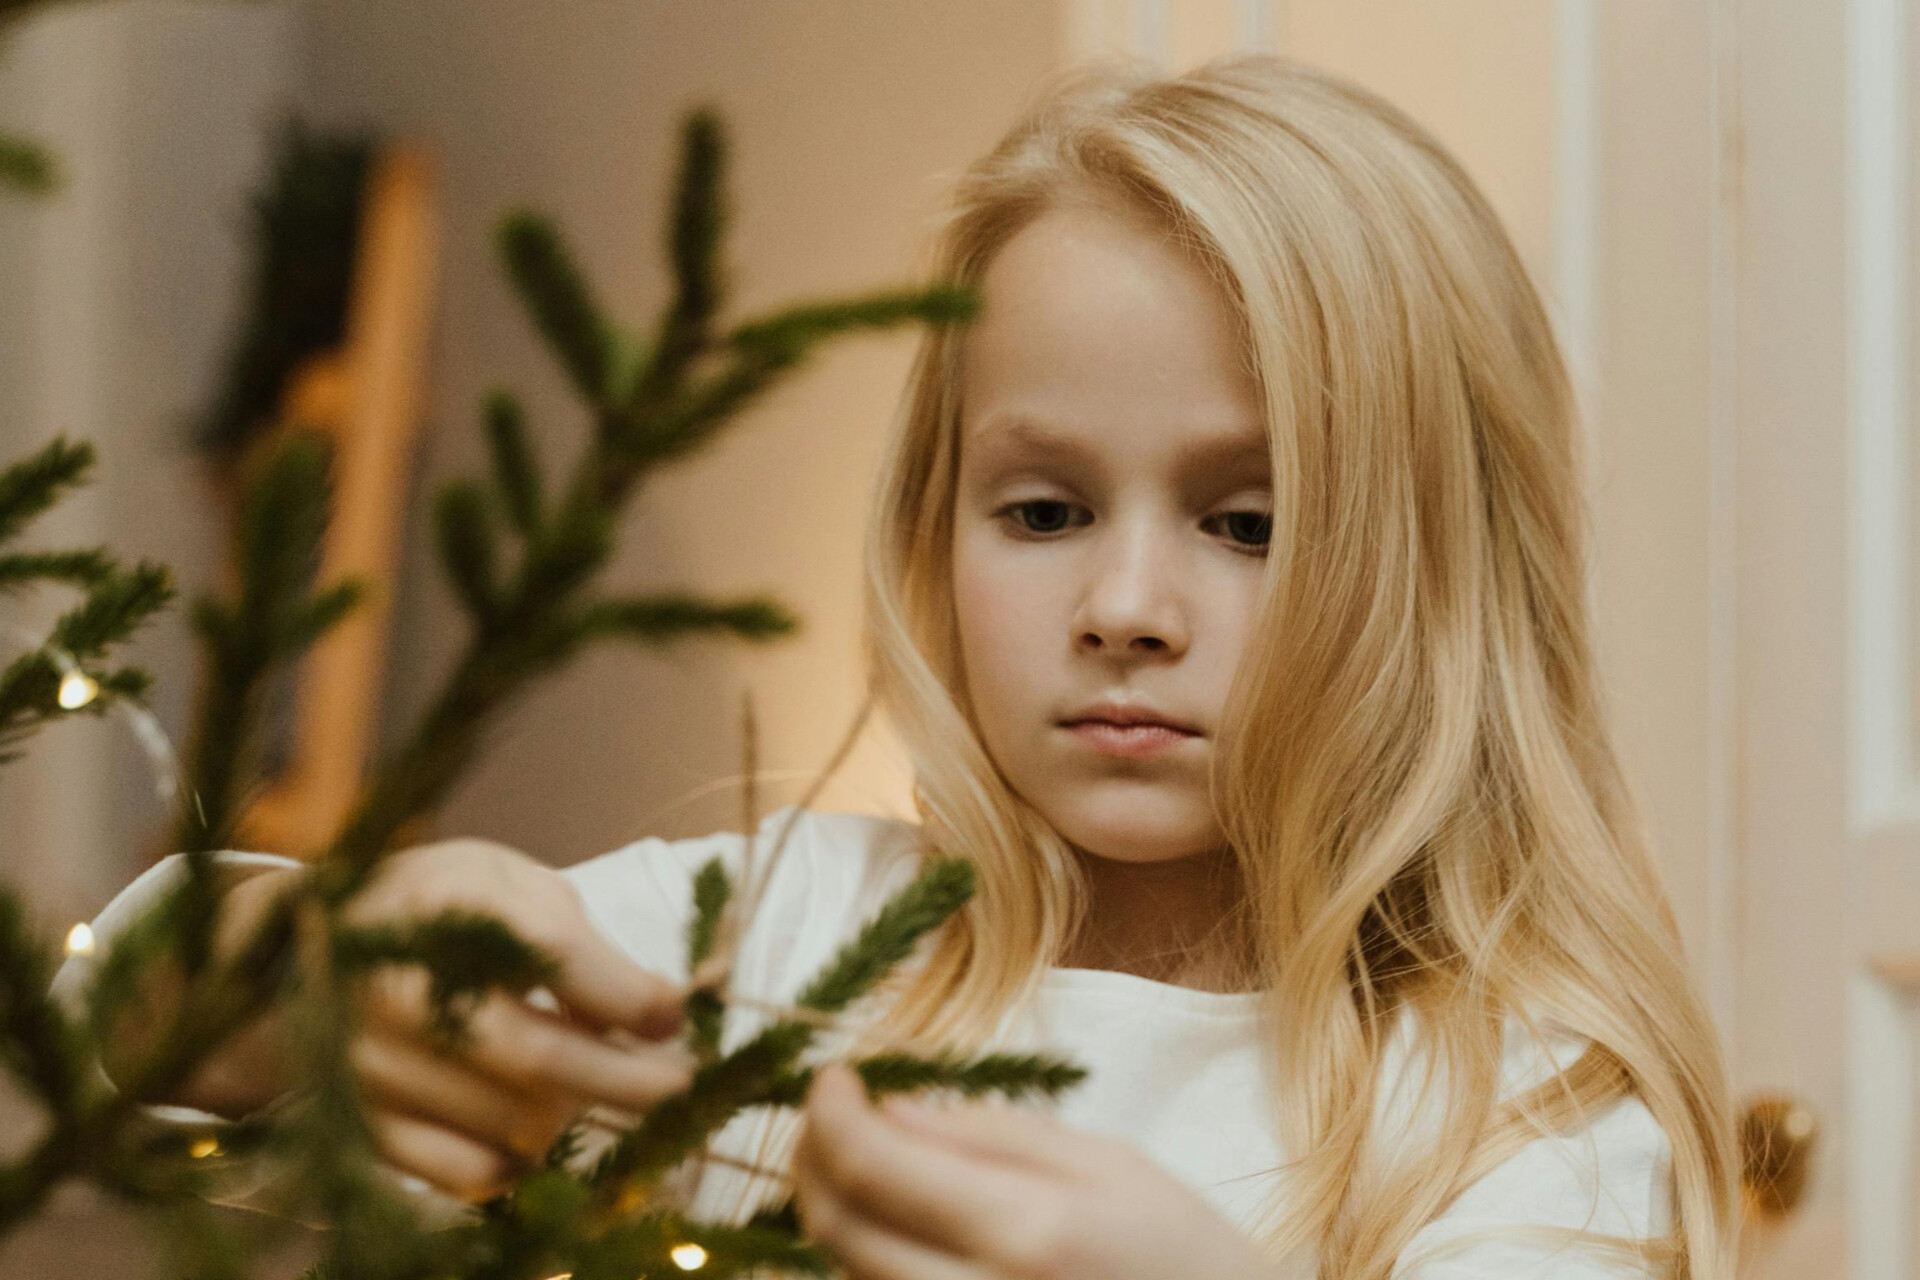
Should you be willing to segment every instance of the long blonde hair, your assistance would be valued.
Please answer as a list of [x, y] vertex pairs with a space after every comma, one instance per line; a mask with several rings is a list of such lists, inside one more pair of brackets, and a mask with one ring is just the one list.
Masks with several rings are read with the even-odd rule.
[[[1232, 304], [1266, 406], [1276, 506], [1262, 613], [1228, 700], [1212, 794], [1247, 888], [1239, 916], [1267, 1032], [1288, 1177], [1256, 1233], [1276, 1256], [1310, 1245], [1326, 1278], [1384, 1279], [1411, 1237], [1474, 1180], [1536, 1135], [1575, 1130], [1611, 1100], [1637, 1095], [1671, 1141], [1674, 1231], [1667, 1240], [1613, 1243], [1696, 1280], [1732, 1275], [1736, 1154], [1715, 1031], [1689, 983], [1677, 931], [1603, 724], [1584, 603], [1585, 539], [1574, 401], [1547, 316], [1498, 219], [1464, 171], [1425, 130], [1382, 99], [1329, 75], [1274, 56], [1240, 54], [1168, 78], [1139, 63], [1088, 63], [1057, 74], [1029, 112], [961, 177], [930, 264], [940, 277], [977, 284], [998, 247], [1044, 210], [1087, 198], [1151, 217], [1209, 269]], [[877, 484], [867, 547], [867, 643], [873, 690], [909, 752], [926, 841], [976, 862], [978, 891], [901, 980], [864, 1041], [932, 1047], [983, 1043], [1085, 923], [1085, 887], [1071, 850], [994, 768], [961, 693], [950, 580], [962, 333], [932, 332], [921, 345]], [[1434, 1140], [1412, 1147], [1382, 1142], [1373, 1108], [1394, 1019], [1417, 1025], [1444, 1108]], [[1518, 1099], [1500, 1097], [1503, 1029], [1512, 1015], [1586, 1037], [1585, 1055]]]

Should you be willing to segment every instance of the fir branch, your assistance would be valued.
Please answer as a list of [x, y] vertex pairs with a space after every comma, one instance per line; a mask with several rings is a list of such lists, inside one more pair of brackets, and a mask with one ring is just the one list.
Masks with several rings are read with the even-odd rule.
[[742, 353], [762, 351], [803, 352], [832, 337], [854, 330], [891, 328], [908, 321], [919, 321], [934, 327], [967, 321], [977, 314], [979, 302], [976, 292], [956, 285], [937, 285], [923, 288], [886, 290], [851, 299], [798, 305], [736, 327], [727, 338], [729, 346]]
[[399, 923], [336, 928], [333, 945], [335, 961], [343, 973], [385, 964], [408, 963], [425, 966], [430, 976], [431, 1031], [446, 1049], [457, 1048], [465, 1039], [467, 1018], [487, 990], [498, 988], [518, 995], [557, 978], [559, 962], [548, 953], [525, 942], [496, 916], [454, 907], [425, 918]]
[[524, 537], [532, 538], [542, 525], [542, 484], [536, 460], [526, 437], [524, 411], [518, 399], [506, 390], [495, 390], [486, 401], [484, 416], [495, 485], [511, 522]]
[[0, 185], [10, 186], [26, 194], [45, 195], [58, 185], [57, 167], [51, 153], [36, 143], [10, 134], [0, 134]]
[[[970, 1059], [944, 1054], [928, 1058], [902, 1053], [877, 1054], [851, 1064], [862, 1078], [870, 1097], [940, 1088], [955, 1090], [970, 1098], [992, 1093], [1015, 1099], [1041, 1094], [1051, 1097], [1083, 1080], [1088, 1073], [1082, 1068], [1051, 1055], [991, 1053]], [[781, 1077], [772, 1088], [768, 1101], [795, 1107], [803, 1105], [815, 1072], [810, 1066]]]
[[478, 486], [471, 481], [453, 480], [445, 484], [438, 495], [434, 512], [438, 554], [447, 576], [463, 604], [481, 629], [491, 628], [499, 619], [497, 544], [484, 496]]
[[[126, 1074], [125, 1092], [81, 1104], [0, 1176], [0, 1230], [26, 1212], [65, 1174], [100, 1170], [141, 1099], [170, 1095], [212, 1051], [290, 990], [315, 1091], [275, 1132], [302, 1156], [302, 1200], [337, 1228], [323, 1271], [353, 1278], [452, 1275], [504, 1280], [546, 1231], [567, 1233], [590, 1269], [593, 1249], [612, 1260], [652, 1185], [744, 1107], [765, 1102], [788, 1083], [813, 1033], [811, 1019], [787, 1018], [766, 1028], [734, 1052], [702, 1063], [690, 1090], [655, 1107], [599, 1159], [579, 1192], [554, 1179], [489, 1204], [486, 1228], [427, 1240], [412, 1231], [409, 1215], [368, 1177], [375, 1152], [345, 1058], [351, 1019], [335, 981], [364, 954], [411, 951], [429, 966], [446, 959], [447, 937], [371, 939], [332, 927], [343, 904], [363, 887], [405, 822], [437, 805], [471, 760], [497, 713], [589, 636], [620, 634], [652, 641], [714, 628], [757, 639], [791, 632], [793, 620], [764, 599], [722, 605], [675, 594], [612, 602], [578, 597], [611, 555], [619, 511], [642, 474], [703, 444], [820, 342], [838, 332], [917, 319], [940, 323], [961, 313], [938, 288], [794, 308], [735, 330], [724, 345], [732, 366], [689, 383], [694, 358], [709, 347], [720, 296], [718, 257], [724, 152], [716, 120], [689, 120], [674, 231], [676, 298], [647, 354], [601, 313], [556, 229], [533, 213], [510, 216], [499, 233], [509, 272], [533, 320], [589, 403], [598, 425], [555, 512], [544, 513], [518, 413], [489, 408], [496, 488], [527, 548], [511, 581], [484, 574], [500, 625], [477, 630], [401, 748], [380, 764], [345, 826], [295, 889], [269, 905], [249, 939], [189, 984], [155, 1048]], [[194, 619], [242, 695], [272, 656], [311, 639], [352, 604], [344, 585], [312, 598], [304, 584], [324, 517], [324, 470], [289, 462], [269, 511], [254, 510], [241, 533], [242, 595], [232, 608], [204, 601]], [[892, 902], [807, 990], [808, 1007], [831, 1013], [859, 997], [972, 892], [971, 868], [947, 859]], [[741, 1229], [682, 1223], [707, 1236], [717, 1269], [784, 1250], [805, 1259], [789, 1234], [764, 1221]], [[177, 920], [149, 926], [149, 958], [200, 917], [207, 890], [206, 857], [192, 852], [188, 882], [169, 905]], [[246, 696], [232, 696], [223, 722], [229, 748], [242, 741], [256, 709]], [[131, 947], [100, 1002], [134, 990], [141, 944]], [[232, 762], [223, 794], [232, 813], [248, 770]], [[499, 936], [480, 946], [488, 976], [501, 976]], [[723, 994], [706, 989], [710, 1016], [717, 1031]], [[577, 1146], [577, 1135], [553, 1145], [560, 1166]], [[652, 1230], [663, 1233], [674, 1220], [654, 1213]]]
[[581, 609], [574, 623], [581, 639], [628, 638], [651, 644], [665, 643], [699, 631], [725, 631], [749, 640], [764, 640], [795, 633], [799, 621], [778, 603], [760, 596], [730, 603], [713, 603], [685, 593], [663, 593], [626, 600], [597, 601]]
[[728, 146], [719, 114], [708, 107], [690, 111], [682, 126], [681, 162], [675, 189], [667, 244], [677, 286], [673, 303], [661, 320], [644, 372], [632, 394], [616, 401], [632, 409], [659, 402], [679, 385], [688, 365], [710, 345], [712, 323], [724, 293], [718, 248], [729, 218], [724, 185]]
[[82, 1099], [86, 1060], [78, 1030], [47, 993], [54, 966], [51, 948], [33, 932], [17, 897], [0, 889], [0, 1063], [56, 1117], [73, 1113]]
[[205, 651], [206, 682], [200, 696], [190, 745], [187, 796], [176, 821], [175, 848], [199, 850], [228, 846], [256, 788], [258, 738], [270, 680], [275, 672], [299, 658], [363, 598], [366, 589], [357, 579], [338, 582], [315, 594], [310, 584], [320, 560], [331, 504], [332, 442], [315, 430], [292, 430], [248, 470], [232, 549], [241, 581], [230, 605], [208, 595], [195, 601], [190, 616]]
[[49, 642], [65, 650], [77, 660], [101, 657], [107, 648], [128, 638], [138, 627], [172, 600], [175, 593], [169, 570], [162, 565], [142, 561], [129, 572], [115, 574], [98, 583], [81, 604], [56, 621]]
[[85, 587], [100, 584], [113, 575], [114, 563], [103, 547], [77, 551], [24, 553], [0, 556], [0, 593], [10, 593], [34, 582], [63, 582]]
[[33, 519], [56, 503], [66, 490], [83, 485], [96, 458], [90, 441], [68, 442], [64, 435], [58, 435], [34, 454], [10, 465], [0, 473], [0, 543], [12, 539]]
[[[722, 914], [732, 893], [732, 886], [720, 858], [716, 857], [700, 868], [693, 882], [694, 915], [687, 928], [687, 973], [695, 974], [712, 953], [719, 930]], [[724, 1023], [725, 1004], [717, 992], [705, 988], [689, 991], [684, 1005], [689, 1031], [690, 1048], [705, 1061], [718, 1055]]]
[[969, 899], [974, 891], [974, 867], [962, 858], [938, 857], [929, 860], [917, 877], [865, 925], [856, 939], [843, 947], [831, 965], [795, 998], [799, 1007], [837, 1013], [873, 988], [895, 964], [906, 958], [921, 937], [941, 923]]
[[43, 648], [21, 655], [0, 672], [0, 745], [14, 741], [44, 724], [71, 714], [102, 715], [112, 696], [134, 696], [148, 684], [146, 673], [115, 673], [109, 677], [94, 676], [98, 689], [94, 699], [78, 708], [61, 707], [57, 694], [66, 671], [49, 651], [63, 649], [72, 661], [81, 663], [102, 657], [109, 647], [124, 640], [172, 598], [173, 590], [166, 568], [144, 562], [129, 572], [116, 572], [94, 584], [86, 598], [56, 622]]
[[608, 389], [611, 347], [610, 326], [580, 272], [559, 230], [549, 218], [528, 210], [515, 210], [502, 221], [497, 238], [511, 279], [525, 307], [582, 396], [596, 406], [604, 403]]
[[802, 1022], [776, 1022], [727, 1056], [699, 1066], [689, 1087], [649, 1108], [639, 1125], [627, 1132], [602, 1154], [587, 1178], [595, 1193], [595, 1203], [616, 1214], [624, 1212], [621, 1198], [636, 1183], [650, 1183], [687, 1157], [744, 1108], [761, 1100], [810, 1042], [813, 1029]]
[[294, 610], [282, 629], [279, 638], [279, 649], [282, 661], [309, 648], [323, 635], [348, 616], [368, 594], [365, 583], [358, 579], [347, 579], [336, 583], [311, 597], [304, 606]]
[[693, 881], [693, 903], [695, 914], [688, 926], [687, 970], [692, 973], [711, 953], [721, 914], [731, 894], [731, 883], [721, 859], [716, 856], [701, 867]]

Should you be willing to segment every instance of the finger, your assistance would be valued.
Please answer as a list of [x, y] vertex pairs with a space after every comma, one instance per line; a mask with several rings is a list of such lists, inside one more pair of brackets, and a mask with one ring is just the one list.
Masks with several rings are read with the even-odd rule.
[[854, 1280], [985, 1280], [987, 1274], [975, 1265], [917, 1241], [860, 1212], [855, 1206], [839, 1198], [825, 1182], [812, 1174], [795, 1178], [794, 1202], [804, 1236], [828, 1250]]
[[497, 995], [482, 1002], [470, 1021], [473, 1037], [463, 1056], [477, 1067], [522, 1088], [553, 1087], [620, 1107], [644, 1110], [689, 1086], [698, 1061], [680, 1044], [643, 1042], [627, 1048], [608, 1044], [559, 1017], [540, 1012], [511, 997]]
[[440, 1056], [411, 1041], [376, 1032], [356, 1037], [350, 1047], [350, 1062], [375, 1096], [408, 1114], [456, 1128], [468, 1136], [530, 1161], [543, 1155], [577, 1109], [577, 1101], [557, 1091], [540, 1094], [515, 1091], [451, 1058]]
[[987, 1159], [891, 1123], [869, 1105], [856, 1075], [835, 1063], [817, 1073], [807, 1098], [806, 1124], [795, 1147], [796, 1170], [802, 1165], [842, 1202], [898, 1232], [966, 1260], [1039, 1258], [1050, 1252], [1054, 1228], [1047, 1206], [1059, 1203], [1055, 1180], [1030, 1167]]
[[[459, 1060], [520, 1090], [533, 1091], [555, 1088], [585, 1098], [643, 1111], [688, 1086], [698, 1062], [683, 1045], [646, 1042], [629, 1047], [609, 1045], [565, 1017], [537, 1010], [520, 998], [494, 990], [483, 997], [466, 1022], [469, 1033], [459, 1051]], [[370, 1015], [407, 1036], [425, 1039], [431, 1018], [427, 997], [427, 975], [416, 966], [389, 966], [372, 975], [384, 994], [371, 1006]]]
[[511, 1166], [498, 1152], [455, 1131], [400, 1112], [379, 1108], [368, 1108], [367, 1117], [376, 1144], [384, 1161], [422, 1178], [444, 1193], [468, 1203], [477, 1203], [503, 1191], [510, 1183]]
[[651, 1039], [664, 1039], [678, 1032], [684, 1021], [685, 986], [638, 965], [585, 919], [583, 912], [580, 928], [562, 938], [549, 939], [547, 945], [561, 965], [551, 991], [567, 1008], [600, 1025], [622, 1027]]
[[1038, 1170], [1069, 1176], [1081, 1173], [1100, 1158], [1090, 1148], [1103, 1139], [1068, 1126], [1051, 1113], [1035, 1107], [978, 1102], [956, 1105], [933, 1105], [896, 1095], [881, 1100], [881, 1114], [915, 1133], [977, 1155], [1026, 1164]]

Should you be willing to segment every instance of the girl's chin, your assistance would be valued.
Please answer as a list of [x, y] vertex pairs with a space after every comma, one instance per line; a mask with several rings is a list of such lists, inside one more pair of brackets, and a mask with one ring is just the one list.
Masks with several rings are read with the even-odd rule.
[[1166, 806], [1086, 804], [1073, 806], [1061, 812], [1045, 814], [1065, 839], [1087, 853], [1115, 862], [1146, 863], [1176, 860], [1218, 848], [1225, 838], [1204, 808], [1197, 814], [1189, 810], [1171, 810]]

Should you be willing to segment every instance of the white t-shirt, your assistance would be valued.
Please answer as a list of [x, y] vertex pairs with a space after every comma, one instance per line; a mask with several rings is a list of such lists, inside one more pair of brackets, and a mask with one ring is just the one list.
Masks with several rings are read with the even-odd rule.
[[[1000, 1032], [1002, 1045], [1047, 1049], [1089, 1068], [1089, 1077], [1060, 1096], [1057, 1115], [1071, 1126], [1128, 1140], [1209, 1200], [1231, 1221], [1246, 1225], [1284, 1159], [1259, 1066], [1257, 995], [1198, 991], [1115, 971], [1055, 968], [1045, 974], [1034, 1006], [1011, 1013]], [[1669, 1228], [1670, 1153], [1666, 1135], [1640, 1100], [1628, 1096], [1609, 1105], [1582, 1134], [1534, 1140], [1471, 1187], [1416, 1237], [1395, 1274], [1405, 1280], [1625, 1280], [1648, 1272], [1589, 1249], [1480, 1233], [1521, 1226], [1567, 1227], [1630, 1237], [1663, 1236]], [[912, 880], [922, 855], [914, 824], [870, 815], [802, 811], [755, 917], [741, 939], [733, 987], [775, 1004], [787, 1004], [879, 907]], [[737, 832], [685, 839], [646, 838], [563, 869], [580, 891], [590, 921], [639, 965], [682, 981], [693, 873], [718, 854], [739, 886], [747, 840]], [[1504, 1071], [1509, 1094], [1525, 1088], [1578, 1056], [1586, 1041], [1566, 1034], [1539, 1047], [1511, 1023]], [[773, 1184], [710, 1161], [688, 1206], [695, 1216], [724, 1216], [767, 1199]], [[99, 951], [185, 868], [177, 854], [155, 865], [113, 899], [93, 924]], [[715, 1149], [742, 1160], [754, 1157], [766, 1127], [797, 1125], [797, 1113], [757, 1108], [738, 1117], [715, 1138]], [[63, 964], [52, 989], [64, 1000], [79, 1000], [91, 961], [76, 955]], [[730, 1049], [764, 1026], [769, 1016], [742, 1006], [731, 1011], [722, 1047]], [[1405, 1122], [1418, 1101], [1391, 1089], [1376, 1109], [1386, 1123]], [[764, 856], [791, 809], [769, 813], [756, 837]], [[291, 864], [271, 854], [226, 853], [223, 861]], [[1450, 1241], [1453, 1249], [1424, 1262], [1420, 1256]], [[183, 1108], [155, 1108], [161, 1113], [199, 1117]], [[839, 1041], [830, 1035], [820, 1042], [823, 1056]]]

